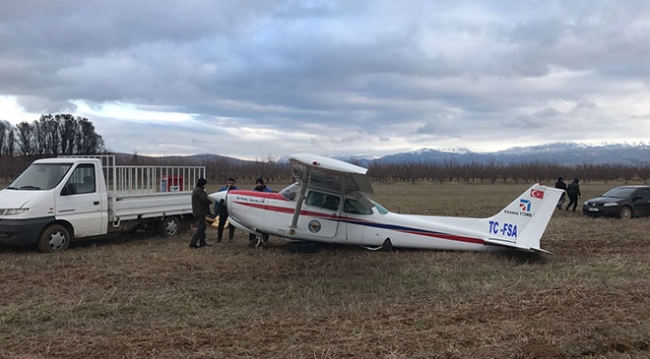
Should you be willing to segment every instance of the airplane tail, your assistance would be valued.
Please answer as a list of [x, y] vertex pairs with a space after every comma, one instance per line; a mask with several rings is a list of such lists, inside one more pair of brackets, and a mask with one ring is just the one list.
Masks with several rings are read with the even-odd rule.
[[540, 248], [540, 240], [555, 209], [559, 199], [563, 191], [536, 183], [497, 214], [487, 219], [489, 226], [489, 235], [485, 241], [491, 244], [500, 245], [527, 251], [539, 251], [548, 253]]

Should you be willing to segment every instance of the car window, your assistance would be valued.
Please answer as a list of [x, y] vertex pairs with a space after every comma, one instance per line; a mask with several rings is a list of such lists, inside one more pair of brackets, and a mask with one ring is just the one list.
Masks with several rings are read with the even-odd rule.
[[624, 187], [617, 187], [612, 189], [605, 193], [602, 197], [617, 198], [628, 198], [632, 195], [635, 190], [634, 188]]
[[642, 198], [643, 199], [647, 200], [650, 199], [650, 189], [641, 189], [637, 195], [637, 196]]
[[68, 180], [66, 186], [69, 195], [82, 194], [93, 193], [96, 191], [95, 184], [95, 172], [94, 165], [90, 164], [81, 164], [76, 168]]

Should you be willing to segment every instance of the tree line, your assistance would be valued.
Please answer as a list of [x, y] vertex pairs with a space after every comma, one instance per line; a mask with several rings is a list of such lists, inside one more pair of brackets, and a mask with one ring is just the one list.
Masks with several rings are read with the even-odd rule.
[[[571, 165], [541, 162], [532, 162], [511, 164], [494, 161], [487, 163], [476, 162], [466, 163], [459, 163], [452, 160], [434, 163], [387, 163], [379, 161], [372, 162], [368, 167], [368, 175], [374, 182], [393, 183], [446, 182], [469, 183], [543, 183], [552, 186], [558, 177], [569, 179], [578, 178], [583, 183], [598, 182], [602, 183], [615, 182], [640, 182], [647, 183], [650, 178], [650, 165], [594, 164], [590, 163]], [[238, 182], [252, 183], [261, 176], [269, 186], [275, 189], [273, 183], [289, 183], [293, 181], [291, 170], [288, 163], [271, 158], [248, 161], [234, 160], [230, 158], [216, 156], [184, 157], [181, 161], [178, 157], [160, 158], [139, 157], [135, 155], [125, 160], [127, 164], [173, 165], [180, 163], [205, 166], [209, 183], [224, 183], [230, 177], [236, 178]]]
[[[647, 183], [650, 178], [650, 165], [590, 164], [565, 165], [554, 163], [534, 162], [510, 164], [496, 161], [460, 163], [451, 159], [428, 164], [423, 162], [391, 163], [372, 161], [368, 167], [368, 174], [374, 182], [395, 183], [414, 183], [426, 181], [472, 183], [524, 183], [537, 182], [551, 184], [560, 176], [567, 179], [578, 178], [584, 183], [594, 182], [635, 181]], [[108, 154], [101, 136], [95, 132], [95, 128], [90, 120], [68, 114], [48, 114], [31, 123], [21, 122], [15, 127], [5, 121], [0, 121], [0, 176], [6, 181], [11, 181], [35, 159], [60, 155]], [[288, 163], [276, 160], [272, 157], [250, 161], [235, 160], [227, 157], [213, 156], [167, 157], [160, 158], [135, 155], [120, 155], [117, 162], [121, 164], [144, 165], [175, 165], [179, 163], [206, 166], [208, 180], [212, 183], [225, 183], [227, 178], [234, 177], [240, 182], [252, 183], [261, 176], [272, 187], [272, 183], [288, 183], [293, 181]]]
[[86, 118], [76, 117], [70, 114], [41, 115], [39, 120], [30, 123], [23, 121], [14, 126], [7, 121], [0, 121], [0, 177], [8, 181], [14, 178], [35, 159], [39, 158], [78, 154], [83, 155], [101, 153], [105, 152], [104, 143], [102, 137], [96, 133], [95, 128], [91, 121]]
[[91, 154], [104, 152], [104, 143], [102, 137], [96, 133], [93, 123], [86, 118], [76, 117], [70, 114], [59, 114], [53, 115], [49, 114], [41, 116], [39, 120], [29, 123], [24, 121], [14, 126], [6, 121], [0, 121], [0, 156], [46, 157], [50, 156], [80, 154]]

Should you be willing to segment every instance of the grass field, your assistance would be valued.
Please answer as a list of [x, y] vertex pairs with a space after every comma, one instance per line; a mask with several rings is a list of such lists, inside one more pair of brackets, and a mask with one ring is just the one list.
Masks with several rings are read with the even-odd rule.
[[[42, 255], [34, 248], [0, 247], [0, 358], [228, 358], [232, 357], [275, 358], [646, 358], [650, 356], [650, 218], [626, 220], [584, 218], [580, 212], [555, 212], [541, 245], [555, 254], [535, 256], [491, 253], [418, 251], [372, 252], [354, 247], [325, 246], [313, 254], [290, 254], [282, 240], [274, 237], [266, 250], [247, 249], [247, 237], [238, 230], [234, 243], [222, 243], [196, 250], [188, 249], [189, 232], [168, 240], [143, 233], [74, 242], [66, 253]], [[478, 217], [491, 216], [518, 196], [528, 185], [405, 184], [375, 184], [376, 200], [395, 212]], [[583, 199], [591, 198], [613, 185], [582, 185]], [[217, 231], [209, 228], [208, 237], [214, 240]]]

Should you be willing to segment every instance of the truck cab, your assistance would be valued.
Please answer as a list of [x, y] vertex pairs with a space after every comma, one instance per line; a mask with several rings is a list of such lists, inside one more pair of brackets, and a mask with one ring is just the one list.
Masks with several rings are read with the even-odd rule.
[[37, 244], [42, 252], [64, 251], [73, 239], [104, 235], [111, 232], [141, 228], [160, 228], [163, 235], [174, 235], [180, 230], [180, 220], [191, 216], [191, 184], [168, 193], [168, 187], [158, 187], [155, 179], [186, 178], [192, 182], [205, 175], [205, 167], [193, 166], [174, 167], [170, 166], [116, 166], [112, 155], [53, 158], [36, 160], [13, 182], [6, 188], [0, 191], [0, 244], [15, 245], [28, 245]]
[[[38, 160], [33, 163], [12, 183], [0, 193], [0, 244], [25, 245], [38, 243], [40, 248], [46, 245], [53, 251], [67, 248], [72, 237], [86, 237], [106, 234], [108, 223], [108, 207], [105, 182], [102, 174], [100, 160], [91, 158], [79, 159], [52, 158]], [[46, 239], [39, 243], [41, 234], [45, 234]], [[44, 248], [40, 250], [51, 251]]]

